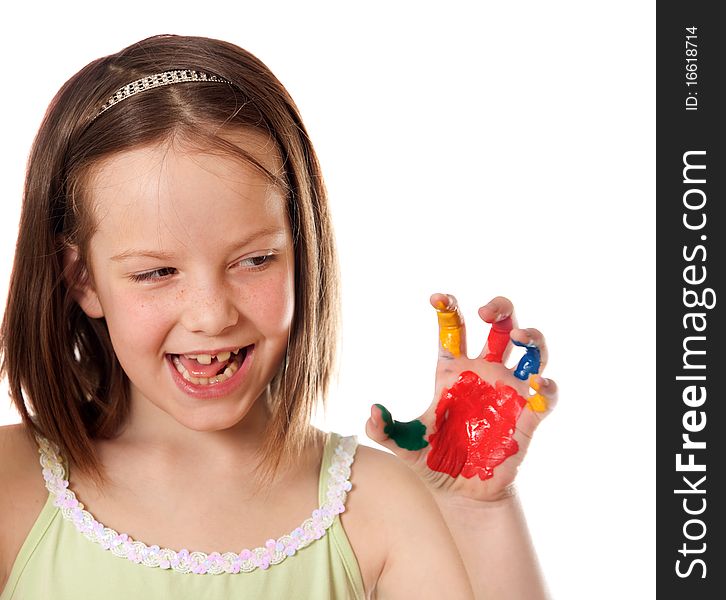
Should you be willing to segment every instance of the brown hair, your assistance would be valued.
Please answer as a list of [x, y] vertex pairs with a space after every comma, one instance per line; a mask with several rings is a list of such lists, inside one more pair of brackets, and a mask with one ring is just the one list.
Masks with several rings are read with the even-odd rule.
[[[271, 417], [262, 452], [264, 472], [271, 475], [280, 463], [298, 454], [311, 435], [309, 420], [315, 404], [325, 398], [335, 366], [339, 317], [339, 289], [337, 263], [326, 193], [317, 158], [293, 100], [268, 68], [249, 52], [227, 42], [198, 37], [156, 36], [137, 43], [113, 55], [92, 62], [67, 81], [50, 104], [33, 145], [29, 159], [18, 238], [5, 315], [0, 334], [0, 375], [7, 374], [12, 400], [28, 430], [57, 443], [70, 461], [99, 484], [106, 478], [90, 440], [114, 438], [129, 414], [128, 381], [115, 355], [104, 319], [89, 319], [72, 299], [63, 271], [63, 251], [68, 243], [78, 246], [80, 259], [69, 280], [89, 277], [84, 265], [94, 223], [83, 197], [85, 180], [94, 164], [115, 153], [168, 139], [178, 134], [199, 143], [237, 151], [217, 133], [239, 127], [259, 130], [274, 140], [285, 170], [281, 177], [267, 173], [286, 190], [288, 215], [293, 235], [295, 270], [295, 307], [287, 356], [268, 386]], [[144, 91], [126, 99], [99, 115], [100, 108], [116, 90], [142, 77], [176, 69], [192, 69], [219, 76], [230, 83], [181, 83]]]

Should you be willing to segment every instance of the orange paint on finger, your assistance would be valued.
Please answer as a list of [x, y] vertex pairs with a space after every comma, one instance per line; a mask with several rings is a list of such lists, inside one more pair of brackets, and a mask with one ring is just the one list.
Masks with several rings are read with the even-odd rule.
[[539, 412], [545, 412], [548, 407], [545, 397], [538, 393], [528, 398], [527, 404], [532, 411]]
[[529, 385], [536, 393], [528, 398], [527, 403], [530, 409], [536, 412], [544, 412], [548, 409], [548, 404], [546, 399], [543, 395], [539, 393], [541, 388], [540, 384], [535, 380], [535, 376], [531, 375], [529, 381]]
[[463, 321], [457, 309], [451, 311], [444, 302], [439, 301], [435, 303], [438, 318], [440, 342], [442, 347], [456, 357], [461, 356]]

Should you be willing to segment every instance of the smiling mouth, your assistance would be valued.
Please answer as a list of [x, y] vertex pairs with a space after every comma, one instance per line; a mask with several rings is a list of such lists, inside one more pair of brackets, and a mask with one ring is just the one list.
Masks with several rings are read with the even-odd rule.
[[197, 355], [198, 356], [170, 354], [172, 363], [176, 369], [185, 380], [193, 384], [210, 386], [222, 383], [230, 379], [243, 363], [251, 346], [247, 346], [223, 356]]

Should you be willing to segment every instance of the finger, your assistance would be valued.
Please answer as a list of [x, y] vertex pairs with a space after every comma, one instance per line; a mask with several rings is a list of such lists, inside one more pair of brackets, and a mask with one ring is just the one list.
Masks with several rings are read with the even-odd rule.
[[529, 384], [534, 393], [528, 396], [524, 409], [517, 423], [515, 438], [520, 444], [527, 440], [531, 439], [537, 427], [541, 424], [542, 420], [550, 414], [557, 404], [558, 398], [558, 386], [553, 380], [536, 375], [532, 375], [529, 380]]
[[539, 413], [544, 413], [553, 410], [558, 400], [558, 389], [556, 384], [553, 380], [536, 375], [532, 375], [529, 379], [529, 385], [536, 394], [530, 395], [527, 402], [527, 406], [533, 411]]
[[416, 451], [426, 447], [428, 443], [425, 438], [426, 427], [419, 419], [408, 422], [394, 421], [390, 413], [382, 404], [376, 404], [371, 407], [371, 415], [366, 424], [366, 432], [370, 439], [382, 445], [397, 454], [401, 454], [400, 450]]
[[538, 329], [532, 328], [526, 329], [512, 329], [511, 334], [512, 341], [516, 345], [522, 345], [525, 347], [535, 346], [539, 352], [539, 356], [540, 362], [538, 371], [535, 373], [540, 373], [544, 370], [548, 360], [548, 348], [543, 334]]
[[512, 303], [507, 297], [499, 296], [493, 299], [486, 305], [479, 309], [478, 314], [485, 322], [492, 324], [488, 339], [479, 357], [492, 362], [505, 362], [511, 352], [509, 333], [512, 329], [517, 327], [517, 321]]
[[510, 333], [512, 330], [512, 320], [510, 316], [500, 321], [493, 323], [490, 330], [485, 347], [487, 351], [484, 359], [491, 362], [503, 363], [504, 353], [506, 352], [510, 342]]
[[436, 309], [439, 327], [439, 358], [448, 359], [466, 355], [466, 336], [464, 320], [459, 309], [457, 300], [453, 295], [435, 293], [430, 298], [431, 305]]

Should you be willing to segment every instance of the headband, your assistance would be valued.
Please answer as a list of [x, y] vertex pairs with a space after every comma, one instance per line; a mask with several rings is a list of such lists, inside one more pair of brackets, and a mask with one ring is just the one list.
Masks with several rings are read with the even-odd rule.
[[187, 69], [185, 70], [177, 70], [167, 71], [145, 77], [132, 82], [116, 90], [101, 107], [95, 118], [99, 116], [114, 105], [134, 95], [147, 90], [173, 84], [189, 82], [214, 82], [232, 84], [228, 80], [213, 74], [209, 74], [205, 72]]

